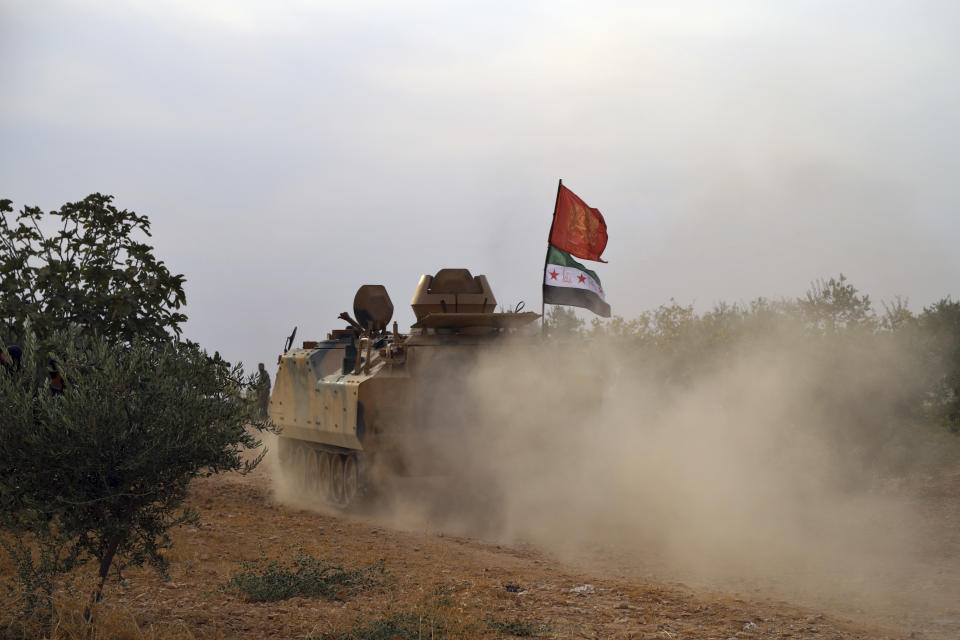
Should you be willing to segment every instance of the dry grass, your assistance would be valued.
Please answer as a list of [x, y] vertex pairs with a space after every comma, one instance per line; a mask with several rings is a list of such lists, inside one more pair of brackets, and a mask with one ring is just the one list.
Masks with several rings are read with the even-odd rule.
[[[752, 638], [776, 637], [793, 625], [792, 638], [864, 638], [862, 631], [847, 631], [828, 621], [817, 621], [818, 632], [805, 632], [808, 612], [787, 607], [714, 599], [705, 603], [686, 591], [626, 579], [608, 578], [564, 567], [540, 552], [521, 547], [499, 547], [479, 540], [389, 529], [374, 521], [282, 507], [271, 499], [268, 475], [260, 473], [249, 478], [213, 478], [196, 482], [188, 502], [202, 514], [203, 526], [175, 531], [168, 581], [147, 568], [126, 570], [123, 582], [109, 581], [103, 602], [95, 608], [92, 628], [82, 618], [93, 571], [85, 572], [72, 588], [57, 591], [53, 619], [21, 623], [24, 637], [56, 639], [119, 639], [326, 638], [332, 640], [364, 640], [420, 638], [590, 637], [632, 637], [727, 638], [742, 632], [747, 621], [756, 621], [758, 627]], [[254, 563], [263, 558], [279, 558], [285, 550], [298, 547], [311, 556], [351, 570], [374, 566], [385, 558], [381, 585], [334, 594], [334, 598], [293, 597], [275, 602], [253, 602], [223, 589], [243, 561]], [[12, 598], [7, 594], [0, 596], [0, 635], [14, 623]], [[569, 590], [588, 581], [597, 589], [584, 596]], [[11, 567], [4, 557], [0, 562], [3, 578], [9, 578]]]
[[129, 604], [108, 599], [90, 607], [91, 619], [87, 621], [84, 614], [89, 602], [89, 595], [94, 589], [94, 579], [77, 579], [73, 584], [59, 588], [53, 595], [52, 611], [35, 612], [31, 615], [25, 615], [15, 597], [9, 594], [0, 601], [0, 637], [19, 638], [40, 638], [50, 640], [197, 640], [195, 636], [183, 622], [175, 621], [152, 620], [136, 607]]

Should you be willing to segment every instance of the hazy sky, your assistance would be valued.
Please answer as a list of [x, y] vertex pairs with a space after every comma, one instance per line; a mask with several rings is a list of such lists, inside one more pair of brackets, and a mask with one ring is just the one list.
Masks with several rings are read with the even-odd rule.
[[77, 2], [0, 0], [0, 197], [52, 209], [96, 191], [115, 195], [117, 205], [151, 217], [157, 256], [188, 279], [187, 335], [233, 360], [274, 362], [292, 325], [300, 325], [299, 339], [324, 337], [361, 283], [386, 284], [402, 327], [413, 321], [408, 304], [419, 276], [451, 265], [487, 275], [501, 304], [539, 310], [541, 271], [558, 178], [604, 215], [609, 226], [608, 265], [595, 265], [615, 313], [629, 317], [673, 298], [705, 310], [718, 301], [802, 295], [812, 280], [842, 273], [876, 300], [908, 295], [914, 309], [960, 291], [960, 4], [951, 1], [697, 2], [251, 2], [238, 0]]

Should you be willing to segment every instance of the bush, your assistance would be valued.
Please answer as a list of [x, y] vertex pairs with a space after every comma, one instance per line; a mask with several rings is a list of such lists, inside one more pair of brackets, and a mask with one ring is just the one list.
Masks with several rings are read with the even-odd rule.
[[924, 309], [918, 319], [926, 340], [924, 344], [925, 356], [935, 374], [929, 400], [929, 413], [936, 421], [945, 426], [952, 432], [960, 434], [960, 301], [953, 301], [948, 297]]
[[413, 612], [403, 612], [386, 617], [369, 620], [359, 620], [347, 631], [326, 634], [322, 635], [322, 640], [420, 640], [424, 638], [442, 638], [447, 637], [446, 628], [441, 619], [437, 617]]
[[550, 629], [544, 625], [532, 622], [519, 620], [507, 620], [503, 621], [493, 620], [489, 620], [488, 625], [491, 629], [502, 635], [521, 637], [538, 637], [545, 633], [549, 633]]
[[267, 558], [261, 546], [259, 558], [253, 562], [241, 561], [239, 570], [232, 575], [223, 590], [237, 593], [249, 602], [272, 602], [297, 597], [317, 597], [330, 600], [341, 599], [380, 584], [380, 577], [385, 573], [382, 560], [373, 566], [355, 569], [349, 569], [309, 555], [299, 548], [291, 561]]

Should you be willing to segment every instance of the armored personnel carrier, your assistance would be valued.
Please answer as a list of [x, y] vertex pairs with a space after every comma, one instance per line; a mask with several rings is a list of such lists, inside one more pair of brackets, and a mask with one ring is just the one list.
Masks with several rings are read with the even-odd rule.
[[540, 316], [531, 312], [495, 312], [497, 302], [484, 275], [473, 276], [467, 269], [442, 269], [434, 275], [422, 275], [411, 302], [416, 320], [408, 334], [399, 333], [396, 321], [388, 331], [394, 307], [383, 285], [362, 285], [355, 296], [352, 319], [346, 312], [339, 315], [349, 326], [329, 332], [326, 340], [304, 342], [301, 348], [287, 348], [281, 356], [269, 406], [269, 416], [281, 429], [277, 451], [284, 469], [295, 476], [302, 491], [338, 505], [350, 505], [394, 475], [427, 475], [447, 472], [451, 457], [432, 450], [440, 440], [428, 437], [439, 430], [461, 428], [470, 420], [470, 410], [457, 388], [479, 353]]

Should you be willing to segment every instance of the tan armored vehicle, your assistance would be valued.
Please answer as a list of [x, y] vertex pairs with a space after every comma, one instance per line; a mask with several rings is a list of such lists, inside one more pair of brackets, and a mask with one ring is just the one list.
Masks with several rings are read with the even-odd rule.
[[346, 313], [340, 315], [350, 326], [330, 332], [326, 340], [304, 342], [302, 348], [288, 348], [282, 356], [270, 400], [269, 417], [282, 428], [278, 448], [281, 465], [296, 477], [302, 490], [342, 506], [350, 504], [392, 475], [424, 475], [446, 471], [437, 467], [438, 460], [451, 458], [432, 453], [429, 431], [463, 427], [469, 420], [469, 409], [458, 400], [457, 385], [480, 350], [488, 348], [508, 334], [540, 317], [535, 313], [495, 313], [496, 300], [484, 275], [472, 276], [467, 269], [442, 269], [435, 276], [422, 275], [411, 303], [417, 320], [409, 334], [399, 334], [396, 321], [388, 331], [394, 307], [383, 285], [363, 285], [354, 298], [354, 319]]

